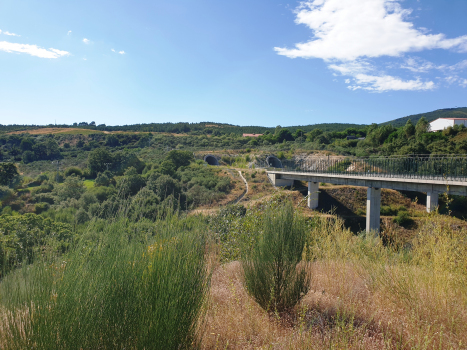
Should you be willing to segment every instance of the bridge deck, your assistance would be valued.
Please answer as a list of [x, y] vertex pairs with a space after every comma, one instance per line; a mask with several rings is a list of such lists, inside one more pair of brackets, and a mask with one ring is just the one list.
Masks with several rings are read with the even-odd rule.
[[297, 171], [269, 170], [267, 175], [273, 175], [276, 179], [291, 180], [297, 180], [311, 182], [320, 182], [336, 184], [381, 188], [386, 188], [398, 190], [441, 193], [447, 192], [451, 194], [467, 196], [467, 183], [465, 181], [450, 180], [441, 178], [437, 179], [431, 179], [410, 177], [406, 177], [399, 175], [395, 175], [391, 177], [382, 177], [367, 175], [363, 176], [350, 174], [337, 174], [317, 173], [303, 172]]

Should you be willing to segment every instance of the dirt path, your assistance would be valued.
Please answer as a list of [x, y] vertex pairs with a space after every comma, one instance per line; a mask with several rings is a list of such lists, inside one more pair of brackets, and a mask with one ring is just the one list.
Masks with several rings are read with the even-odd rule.
[[241, 178], [245, 184], [246, 188], [246, 189], [243, 193], [234, 203], [235, 204], [239, 203], [244, 197], [244, 196], [248, 194], [248, 189], [249, 189], [247, 180], [244, 178], [240, 170], [238, 170], [238, 172]]

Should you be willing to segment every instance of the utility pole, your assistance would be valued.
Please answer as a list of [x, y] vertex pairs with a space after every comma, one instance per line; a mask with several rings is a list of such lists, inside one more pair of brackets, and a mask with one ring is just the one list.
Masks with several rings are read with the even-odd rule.
[[52, 161], [52, 164], [55, 164], [57, 167], [57, 169], [56, 182], [59, 182], [59, 168], [61, 163], [60, 160], [55, 160], [57, 161]]
[[105, 167], [106, 166], [108, 172], [108, 170], [109, 165], [113, 164], [111, 163], [104, 163]]

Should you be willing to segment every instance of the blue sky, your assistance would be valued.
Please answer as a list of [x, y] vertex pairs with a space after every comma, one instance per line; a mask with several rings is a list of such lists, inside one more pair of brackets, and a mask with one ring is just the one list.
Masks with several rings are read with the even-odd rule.
[[242, 125], [302, 125], [320, 123], [378, 123], [416, 113], [467, 105], [467, 0], [313, 0], [309, 1], [243, 0], [230, 1], [206, 0], [101, 1], [1, 0], [0, 8], [0, 124], [69, 124], [83, 121], [109, 125], [160, 122], [188, 122], [211, 121]]

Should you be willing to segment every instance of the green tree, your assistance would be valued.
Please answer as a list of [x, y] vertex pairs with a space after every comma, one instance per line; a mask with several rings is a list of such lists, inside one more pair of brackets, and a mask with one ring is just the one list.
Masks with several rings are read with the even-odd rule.
[[192, 153], [188, 151], [185, 151], [173, 150], [167, 153], [166, 160], [171, 161], [172, 161], [175, 166], [176, 170], [177, 169], [183, 166], [188, 166], [194, 158]]
[[322, 130], [318, 129], [313, 129], [313, 130], [306, 134], [307, 140], [307, 141], [311, 142], [315, 141], [315, 138], [323, 133]]
[[106, 162], [112, 164], [114, 160], [111, 154], [107, 149], [103, 148], [97, 148], [91, 152], [88, 157], [88, 165], [90, 172], [92, 176], [96, 176], [100, 172], [104, 172], [107, 168]]
[[409, 119], [404, 127], [404, 133], [406, 138], [410, 138], [411, 136], [415, 135], [415, 127], [412, 123], [410, 119]]
[[415, 133], [417, 140], [420, 140], [421, 136], [425, 133], [428, 132], [429, 124], [429, 122], [424, 118], [426, 117], [423, 117], [419, 119], [415, 127]]
[[137, 173], [135, 168], [131, 167], [125, 171], [124, 176], [118, 179], [117, 184], [117, 188], [122, 195], [126, 196], [130, 195], [132, 196], [136, 194], [140, 189], [146, 185], [144, 178], [139, 174]]
[[54, 194], [58, 197], [59, 201], [63, 201], [72, 198], [78, 200], [81, 196], [86, 190], [82, 179], [78, 177], [73, 174], [65, 179], [64, 183], [57, 185], [54, 189]]
[[28, 138], [23, 138], [21, 142], [20, 147], [23, 152], [26, 151], [32, 151], [33, 145], [34, 145], [34, 141], [32, 139]]
[[0, 164], [0, 185], [13, 187], [19, 180], [19, 174], [17, 169], [14, 163], [2, 163], [4, 164]]

